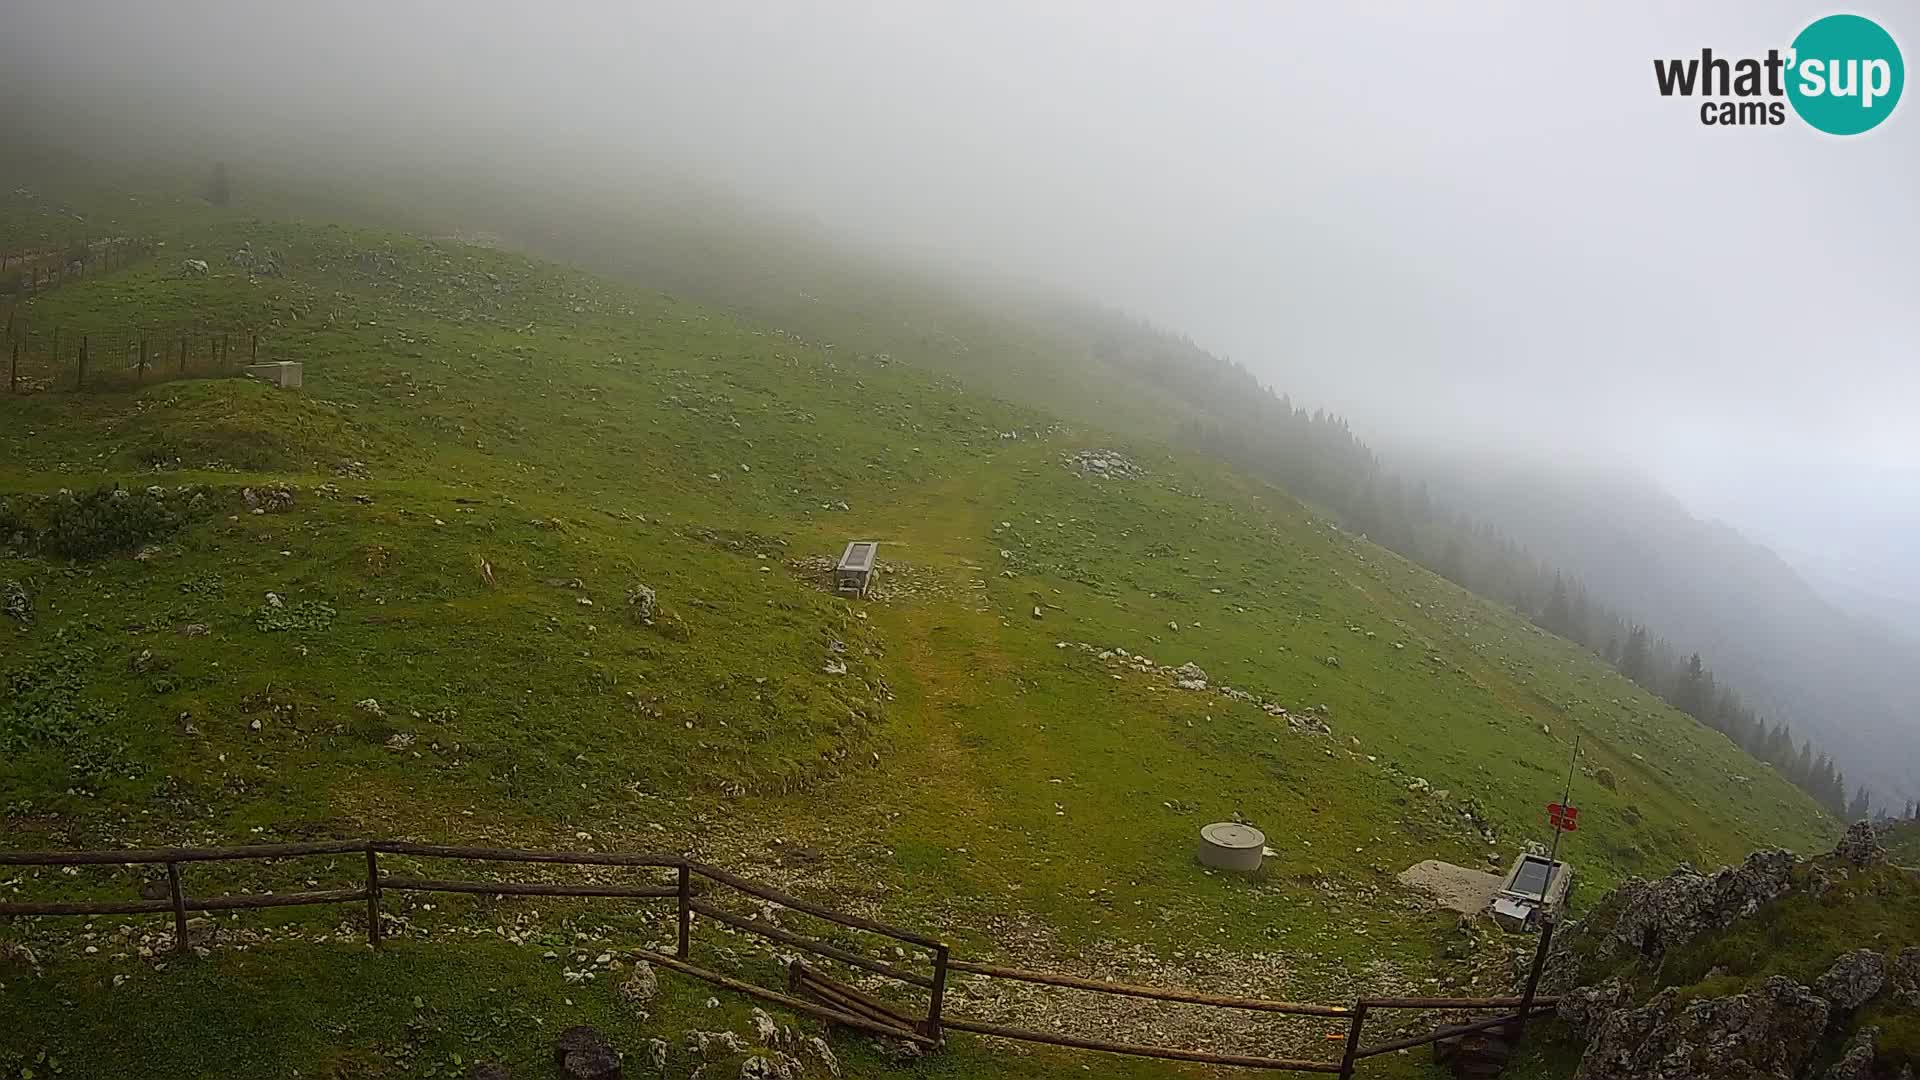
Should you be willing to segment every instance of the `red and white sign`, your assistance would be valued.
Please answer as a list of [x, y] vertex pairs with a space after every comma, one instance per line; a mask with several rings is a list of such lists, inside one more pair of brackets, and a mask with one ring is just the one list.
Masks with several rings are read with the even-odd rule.
[[1547, 807], [1547, 812], [1551, 823], [1556, 830], [1567, 832], [1575, 831], [1577, 827], [1578, 808], [1571, 805], [1563, 805], [1559, 803], [1550, 803]]

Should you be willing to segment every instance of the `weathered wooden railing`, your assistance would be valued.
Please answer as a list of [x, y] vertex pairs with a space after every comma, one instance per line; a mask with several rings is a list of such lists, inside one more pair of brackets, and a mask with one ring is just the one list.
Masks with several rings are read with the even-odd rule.
[[[676, 900], [678, 919], [674, 954], [635, 947], [632, 956], [818, 1019], [931, 1047], [941, 1044], [946, 1030], [1101, 1052], [1267, 1070], [1333, 1074], [1351, 1078], [1360, 1060], [1497, 1028], [1520, 1032], [1531, 1015], [1556, 1009], [1558, 999], [1535, 996], [1553, 929], [1548, 922], [1540, 936], [1523, 996], [1493, 998], [1364, 998], [1349, 1006], [1290, 1002], [1116, 982], [952, 959], [948, 945], [934, 938], [826, 907], [679, 855], [482, 848], [380, 840], [348, 840], [232, 847], [48, 852], [0, 851], [0, 866], [165, 865], [168, 898], [97, 902], [0, 902], [0, 917], [173, 914], [175, 949], [188, 950], [188, 913], [334, 904], [366, 904], [369, 945], [381, 947], [381, 900], [386, 892], [436, 892], [494, 896], [581, 897]], [[1142, 999], [1264, 1013], [1348, 1020], [1343, 1053], [1338, 1061], [1304, 1060], [1128, 1043], [1013, 1027], [943, 1014], [948, 978], [954, 973]], [[695, 965], [690, 958], [695, 915], [885, 977], [929, 994], [925, 1016], [910, 1016], [903, 1008], [826, 977], [796, 960], [788, 966], [788, 993], [775, 991]], [[365, 854], [365, 880], [361, 888], [197, 897], [186, 895], [181, 868], [194, 863]], [[462, 880], [382, 874], [379, 863], [382, 854], [416, 858], [674, 870], [673, 884], [622, 885]], [[695, 894], [697, 879], [845, 927], [894, 939], [932, 954], [928, 975], [774, 925], [770, 920], [739, 915]], [[1360, 1042], [1368, 1015], [1387, 1010], [1499, 1011], [1502, 1015], [1369, 1046]]]

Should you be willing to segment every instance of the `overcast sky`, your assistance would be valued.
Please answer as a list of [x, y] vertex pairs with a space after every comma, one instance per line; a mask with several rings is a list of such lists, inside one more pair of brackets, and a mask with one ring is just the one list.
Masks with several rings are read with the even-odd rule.
[[[1704, 128], [1692, 103], [1655, 94], [1653, 57], [1764, 54], [1834, 7], [1804, 3], [1478, 4], [758, 3], [103, 3], [92, 0], [9, 0], [0, 61], [39, 73], [42, 95], [80, 78], [142, 100], [158, 95], [239, 112], [254, 129], [398, 144], [492, 146], [501, 157], [566, 147], [588, 168], [673, 165], [719, 178], [749, 197], [907, 248], [1053, 280], [1139, 313], [1240, 360], [1303, 402], [1345, 411], [1368, 438], [1475, 438], [1544, 455], [1602, 452], [1636, 462], [1684, 492], [1778, 461], [1920, 469], [1920, 302], [1920, 101], [1907, 102], [1876, 132], [1843, 140], [1801, 126]], [[1852, 9], [1879, 19], [1920, 60], [1920, 9], [1870, 2]]]

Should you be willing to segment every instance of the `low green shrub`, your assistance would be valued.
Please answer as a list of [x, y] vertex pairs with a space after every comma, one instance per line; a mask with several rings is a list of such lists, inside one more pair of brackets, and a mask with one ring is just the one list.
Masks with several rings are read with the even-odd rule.
[[89, 561], [127, 553], [176, 533], [187, 522], [184, 510], [163, 496], [114, 488], [103, 488], [79, 495], [63, 493], [43, 503], [44, 525], [34, 539], [49, 554], [75, 561]]

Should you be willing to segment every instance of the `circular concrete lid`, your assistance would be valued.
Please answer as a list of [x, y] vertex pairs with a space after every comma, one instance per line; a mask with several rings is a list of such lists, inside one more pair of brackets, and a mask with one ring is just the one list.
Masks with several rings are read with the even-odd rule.
[[1203, 840], [1217, 847], [1232, 849], [1260, 849], [1266, 844], [1262, 831], [1247, 825], [1231, 822], [1219, 822], [1206, 825], [1200, 830]]

